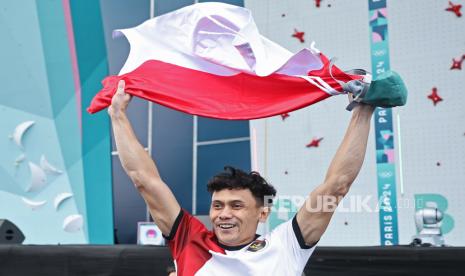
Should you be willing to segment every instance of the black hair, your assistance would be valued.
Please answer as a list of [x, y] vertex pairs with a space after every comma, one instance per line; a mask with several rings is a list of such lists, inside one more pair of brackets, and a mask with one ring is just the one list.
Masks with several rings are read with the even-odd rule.
[[167, 275], [169, 275], [173, 272], [177, 273], [176, 272], [176, 270], [174, 266], [168, 266], [166, 269]]
[[266, 196], [267, 198], [266, 206], [268, 206], [272, 204], [273, 199], [276, 195], [276, 191], [274, 187], [265, 180], [259, 173], [254, 171], [247, 173], [242, 170], [235, 168], [231, 166], [225, 166], [224, 171], [216, 175], [211, 179], [209, 181], [207, 185], [207, 190], [211, 193], [216, 191], [220, 191], [226, 189], [249, 189], [254, 197], [255, 197], [258, 203], [262, 206], [265, 204], [264, 200]]

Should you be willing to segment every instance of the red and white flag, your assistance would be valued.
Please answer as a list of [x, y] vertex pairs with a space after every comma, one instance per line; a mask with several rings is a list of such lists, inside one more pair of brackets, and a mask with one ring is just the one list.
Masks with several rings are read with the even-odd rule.
[[[289, 112], [312, 104], [334, 95], [343, 93], [341, 87], [329, 72], [330, 67], [328, 59], [314, 47], [304, 49], [294, 54], [263, 36], [259, 32], [250, 11], [244, 8], [222, 3], [207, 2], [191, 5], [170, 13], [146, 21], [137, 27], [114, 31], [113, 36], [125, 35], [130, 44], [131, 48], [128, 58], [118, 76], [109, 76], [103, 80], [103, 89], [95, 96], [87, 110], [92, 114], [109, 106], [120, 79], [125, 80], [127, 93], [190, 114], [221, 119], [252, 119], [268, 117]], [[351, 76], [332, 66], [332, 74], [336, 79], [346, 82], [361, 77]]]

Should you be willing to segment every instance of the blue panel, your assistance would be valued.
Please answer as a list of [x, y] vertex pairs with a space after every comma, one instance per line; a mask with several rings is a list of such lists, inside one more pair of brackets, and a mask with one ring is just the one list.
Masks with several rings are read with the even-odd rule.
[[249, 121], [232, 121], [211, 119], [207, 118], [199, 117], [198, 120], [198, 141], [206, 141], [219, 139], [223, 139], [243, 137], [249, 137]]
[[193, 143], [192, 116], [154, 104], [153, 129], [153, 156], [157, 164], [160, 173], [164, 181], [169, 185], [181, 206], [190, 212], [192, 208], [192, 147]]
[[192, 4], [196, 1], [192, 0], [161, 0], [159, 1], [155, 1], [155, 14], [156, 16], [164, 14], [181, 8]]
[[112, 36], [112, 31], [116, 29], [121, 29], [135, 27], [150, 18], [150, 0], [133, 0], [129, 1], [125, 0], [100, 0], [100, 4], [102, 12], [102, 16], [106, 46], [108, 55], [109, 71], [110, 75], [117, 75], [128, 57], [130, 47], [128, 41], [124, 36], [119, 38], [113, 39]]
[[211, 201], [211, 196], [206, 189], [206, 185], [211, 177], [222, 171], [225, 165], [230, 165], [247, 171], [251, 171], [250, 148], [250, 144], [247, 140], [246, 142], [230, 143], [210, 145], [202, 146], [198, 147], [197, 186], [197, 215], [208, 215]]
[[70, 1], [71, 13], [81, 87], [82, 105], [82, 150], [86, 199], [88, 230], [90, 243], [106, 244], [113, 243], [113, 220], [111, 166], [111, 146], [109, 120], [108, 115], [103, 112], [93, 115], [88, 114], [86, 109], [95, 94], [101, 87], [101, 80], [108, 75], [107, 61], [102, 20], [99, 2], [95, 1]]
[[221, 2], [230, 4], [243, 7], [244, 5], [244, 1], [242, 0], [215, 0], [217, 1], [213, 0], [201, 0], [198, 2]]

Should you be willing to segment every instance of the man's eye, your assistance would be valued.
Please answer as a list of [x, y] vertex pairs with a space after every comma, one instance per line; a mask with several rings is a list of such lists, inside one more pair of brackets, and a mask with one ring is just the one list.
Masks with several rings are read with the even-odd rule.
[[238, 209], [242, 208], [242, 205], [240, 204], [234, 204], [233, 207], [234, 209]]

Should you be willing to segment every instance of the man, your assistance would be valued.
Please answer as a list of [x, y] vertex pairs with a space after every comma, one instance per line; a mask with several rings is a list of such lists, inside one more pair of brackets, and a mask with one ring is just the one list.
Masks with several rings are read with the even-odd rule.
[[333, 197], [337, 203], [345, 196], [360, 170], [364, 159], [370, 127], [370, 120], [374, 110], [374, 106], [363, 103], [363, 95], [357, 96], [357, 104], [352, 104], [353, 114], [344, 138], [330, 165], [323, 183], [313, 190], [304, 204], [293, 219], [282, 224], [265, 236], [256, 235], [258, 223], [265, 222], [270, 213], [268, 200], [275, 196], [276, 192], [257, 172], [248, 173], [229, 167], [222, 173], [214, 177], [208, 184], [208, 189], [212, 195], [210, 214], [213, 230], [209, 231], [202, 223], [182, 209], [170, 189], [162, 180], [154, 162], [137, 140], [125, 112], [131, 97], [124, 92], [124, 81], [120, 81], [108, 111], [111, 118], [117, 149], [123, 167], [144, 199], [154, 220], [167, 240], [175, 262], [178, 275], [301, 275], [304, 268], [317, 243], [326, 229], [335, 209], [317, 205], [323, 197]]

